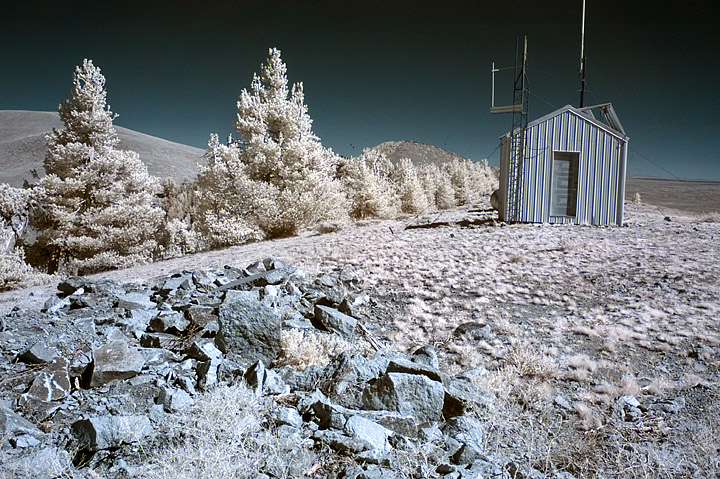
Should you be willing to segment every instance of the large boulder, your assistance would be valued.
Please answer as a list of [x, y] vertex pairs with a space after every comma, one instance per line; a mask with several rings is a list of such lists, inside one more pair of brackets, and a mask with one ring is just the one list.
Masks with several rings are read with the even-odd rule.
[[257, 291], [237, 291], [231, 290], [227, 292], [226, 297], [219, 310], [219, 318], [220, 332], [215, 340], [219, 349], [227, 353], [243, 364], [248, 365], [260, 360], [267, 364], [275, 360], [281, 348], [281, 319], [280, 315], [260, 301]]
[[139, 374], [145, 364], [144, 356], [135, 348], [130, 347], [127, 341], [123, 339], [118, 338], [112, 340], [96, 349], [93, 352], [92, 374], [90, 382], [90, 387], [95, 387], [100, 386], [114, 380], [128, 379]]
[[441, 420], [445, 392], [442, 383], [432, 380], [424, 375], [401, 373], [387, 373], [375, 380], [363, 391], [363, 409], [370, 409], [395, 411], [415, 417], [418, 423], [427, 423]]
[[132, 415], [130, 416], [104, 416], [81, 420], [72, 424], [72, 430], [78, 441], [80, 449], [91, 451], [114, 448], [126, 444], [137, 443], [154, 434], [154, 430], [148, 416]]

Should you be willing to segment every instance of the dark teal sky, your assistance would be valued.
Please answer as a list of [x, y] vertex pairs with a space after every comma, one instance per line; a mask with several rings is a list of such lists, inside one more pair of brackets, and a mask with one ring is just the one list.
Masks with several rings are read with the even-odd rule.
[[[315, 133], [336, 152], [351, 156], [387, 140], [412, 140], [436, 145], [477, 160], [488, 157], [491, 164], [498, 164], [497, 139], [511, 127], [511, 117], [490, 115], [490, 65], [512, 66], [517, 38], [527, 35], [531, 120], [567, 104], [578, 105], [581, 1], [404, 1], [304, 2], [294, 1], [173, 2], [93, 1], [3, 2], [0, 23], [0, 108], [55, 111], [60, 100], [69, 96], [74, 67], [90, 57], [107, 78], [108, 102], [118, 117], [115, 124], [205, 149], [210, 132], [226, 137], [236, 114], [235, 102], [273, 46], [281, 49], [291, 82], [303, 82]], [[715, 1], [587, 1], [586, 30], [587, 81], [586, 105], [612, 101], [630, 139], [629, 174], [720, 180], [720, 103], [717, 44], [720, 19]], [[507, 73], [496, 76], [496, 104], [510, 103], [512, 75]]]

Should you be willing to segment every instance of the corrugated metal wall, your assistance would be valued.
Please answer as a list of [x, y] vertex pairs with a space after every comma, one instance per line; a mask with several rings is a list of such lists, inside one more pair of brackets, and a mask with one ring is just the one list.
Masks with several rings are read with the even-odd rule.
[[[622, 224], [625, 175], [627, 155], [627, 138], [615, 133], [568, 106], [528, 125], [526, 132], [525, 157], [523, 162], [519, 204], [519, 222], [567, 223], [601, 225]], [[576, 216], [550, 216], [550, 203], [553, 157], [553, 151], [579, 152], [579, 162]], [[507, 203], [511, 192], [507, 191], [510, 150], [510, 139], [507, 135], [501, 138], [500, 218], [504, 220], [508, 218]]]

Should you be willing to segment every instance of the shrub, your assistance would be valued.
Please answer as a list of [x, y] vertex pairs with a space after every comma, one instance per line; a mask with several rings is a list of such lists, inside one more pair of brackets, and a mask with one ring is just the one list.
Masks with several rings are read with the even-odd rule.
[[155, 236], [163, 217], [163, 211], [153, 204], [153, 197], [159, 186], [157, 179], [149, 175], [146, 167], [135, 152], [119, 150], [115, 148], [119, 140], [112, 124], [114, 116], [106, 105], [105, 79], [98, 68], [86, 59], [81, 67], [76, 68], [71, 99], [63, 101], [60, 107], [60, 117], [66, 128], [48, 135], [49, 149], [44, 163], [47, 175], [40, 180], [32, 195], [33, 205], [30, 216], [31, 224], [39, 230], [36, 247], [48, 253], [48, 264], [44, 265], [51, 272], [58, 271], [68, 274], [85, 274], [149, 261], [156, 250]]
[[420, 167], [418, 174], [429, 202], [436, 209], [443, 210], [452, 208], [456, 206], [455, 195], [450, 176], [438, 166], [434, 164], [428, 164]]
[[17, 247], [8, 250], [0, 252], [0, 292], [47, 283], [53, 278], [50, 275], [44, 274], [34, 269], [25, 262], [25, 256], [22, 248]]
[[442, 165], [442, 169], [449, 175], [455, 194], [455, 201], [457, 205], [464, 205], [469, 203], [481, 196], [490, 195], [493, 190], [497, 188], [497, 180], [494, 175], [486, 160], [478, 163], [470, 160], [461, 160], [455, 159]]
[[425, 211], [429, 205], [427, 197], [414, 165], [411, 160], [407, 158], [402, 158], [395, 166], [392, 172], [392, 178], [395, 183], [396, 188], [400, 201], [402, 213], [419, 213]]
[[399, 211], [399, 199], [395, 193], [393, 185], [389, 179], [389, 175], [392, 165], [383, 154], [371, 149], [365, 149], [360, 157], [356, 158], [345, 159], [339, 164], [338, 175], [344, 186], [350, 202], [349, 213], [351, 217], [359, 219], [367, 217], [390, 218]]

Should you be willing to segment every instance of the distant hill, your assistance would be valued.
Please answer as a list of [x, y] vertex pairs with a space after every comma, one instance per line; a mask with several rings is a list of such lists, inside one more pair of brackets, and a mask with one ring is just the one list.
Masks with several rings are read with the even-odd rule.
[[382, 153], [392, 162], [396, 162], [403, 158], [409, 158], [417, 165], [433, 163], [442, 163], [454, 160], [463, 160], [466, 158], [441, 148], [426, 144], [412, 141], [389, 141], [373, 147], [372, 149]]
[[[48, 112], [13, 110], [0, 110], [0, 182], [20, 187], [24, 180], [35, 182], [30, 171], [34, 170], [42, 177], [45, 173], [43, 164], [47, 149], [45, 135], [55, 129], [62, 129], [65, 125], [60, 121], [58, 113]], [[137, 152], [151, 174], [160, 177], [171, 177], [178, 183], [194, 179], [198, 171], [198, 164], [203, 162], [204, 150], [158, 138], [115, 125], [120, 141], [119, 148]]]

